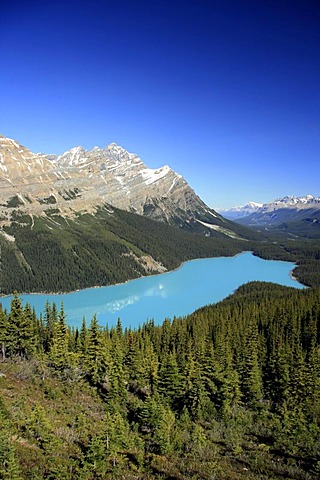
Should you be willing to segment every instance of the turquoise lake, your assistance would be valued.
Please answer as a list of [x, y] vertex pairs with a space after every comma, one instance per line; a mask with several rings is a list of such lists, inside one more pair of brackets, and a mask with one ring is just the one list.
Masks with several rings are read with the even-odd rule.
[[[115, 325], [119, 317], [123, 327], [135, 328], [149, 319], [154, 319], [156, 324], [161, 324], [165, 318], [172, 318], [176, 316], [184, 316], [205, 305], [217, 302], [225, 298], [243, 284], [255, 280], [272, 282], [291, 287], [304, 288], [301, 284], [292, 278], [290, 274], [295, 265], [289, 262], [265, 260], [255, 256], [250, 252], [246, 252], [233, 257], [224, 257], [194, 260], [184, 263], [179, 269], [166, 273], [149, 277], [144, 277], [114, 286], [91, 288], [65, 294], [32, 294], [22, 295], [23, 302], [29, 302], [36, 310], [37, 314], [44, 311], [45, 301], [55, 302], [59, 310], [62, 301], [63, 302], [68, 324], [72, 326], [80, 326], [84, 315], [88, 324], [95, 313], [101, 325]], [[11, 297], [0, 298], [3, 307], [9, 309]]]

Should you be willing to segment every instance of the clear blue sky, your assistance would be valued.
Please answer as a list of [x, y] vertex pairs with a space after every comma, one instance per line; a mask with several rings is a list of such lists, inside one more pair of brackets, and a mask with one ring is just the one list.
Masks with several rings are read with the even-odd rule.
[[183, 175], [200, 196], [213, 208], [243, 204], [250, 200], [266, 202], [287, 194], [320, 194], [320, 0], [145, 0], [93, 0], [89, 1], [53, 0], [0, 1], [0, 133], [15, 139], [33, 151], [58, 154], [76, 145], [91, 149], [96, 145], [102, 147], [114, 141], [139, 156], [151, 168], [167, 164]]

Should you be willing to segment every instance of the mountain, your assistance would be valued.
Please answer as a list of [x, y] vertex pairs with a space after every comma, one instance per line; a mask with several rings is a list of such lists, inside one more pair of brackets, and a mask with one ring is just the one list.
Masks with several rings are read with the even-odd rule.
[[255, 212], [264, 205], [261, 203], [252, 202], [248, 202], [246, 205], [242, 206], [236, 206], [229, 209], [222, 209], [218, 210], [221, 215], [228, 219], [233, 220], [247, 216]]
[[274, 200], [273, 202], [264, 204], [254, 212], [246, 217], [234, 219], [240, 224], [260, 229], [268, 230], [274, 233], [283, 233], [296, 236], [300, 236], [312, 238], [320, 238], [320, 197], [315, 197], [311, 195], [301, 196], [302, 197], [288, 196]]
[[97, 285], [112, 284], [178, 267], [182, 262], [194, 258], [233, 255], [249, 247], [249, 240], [261, 239], [261, 234], [225, 219], [202, 201], [183, 178], [168, 166], [152, 169], [148, 168], [138, 156], [113, 143], [102, 149], [95, 147], [90, 151], [80, 147], [76, 147], [60, 155], [33, 153], [14, 140], [0, 136], [0, 250], [1, 254], [0, 283], [0, 293], [40, 291], [65, 291]]
[[17, 216], [30, 215], [40, 216], [55, 213], [67, 218], [73, 218], [79, 213], [88, 213], [95, 214], [98, 208], [107, 205], [128, 211], [189, 230], [211, 236], [221, 235], [234, 238], [251, 237], [250, 232], [227, 220], [206, 205], [188, 184], [183, 177], [166, 165], [156, 169], [148, 168], [136, 154], [130, 153], [113, 142], [105, 148], [94, 147], [91, 152], [79, 146], [73, 148], [59, 156], [33, 153], [14, 140], [0, 136], [0, 226], [7, 225]]

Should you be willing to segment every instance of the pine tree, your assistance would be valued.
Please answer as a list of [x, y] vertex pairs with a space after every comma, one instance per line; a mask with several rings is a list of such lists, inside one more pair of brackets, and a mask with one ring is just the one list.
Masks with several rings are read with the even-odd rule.
[[118, 412], [111, 414], [107, 412], [103, 420], [103, 425], [106, 453], [108, 457], [111, 461], [113, 467], [123, 459], [122, 455], [130, 446], [130, 431], [129, 426], [121, 414]]
[[43, 406], [37, 403], [33, 408], [29, 417], [26, 423], [26, 428], [28, 433], [32, 435], [42, 449], [46, 449], [50, 448], [51, 443], [53, 442], [54, 438], [52, 434], [52, 428], [50, 422], [48, 418], [45, 410]]
[[183, 385], [183, 380], [182, 376], [179, 371], [175, 352], [170, 353], [166, 353], [163, 358], [159, 370], [159, 378], [158, 389], [161, 394], [168, 400], [170, 405], [174, 407], [182, 391]]
[[200, 355], [196, 357], [193, 351], [194, 348], [192, 340], [189, 340], [188, 348], [183, 376], [183, 381], [184, 385], [183, 390], [183, 399], [184, 405], [186, 405], [193, 419], [201, 418], [203, 409], [207, 398], [202, 375], [202, 368], [198, 360]]
[[109, 388], [109, 379], [107, 375], [106, 362], [107, 364], [107, 354], [103, 339], [101, 328], [98, 323], [97, 319], [95, 314], [92, 320], [88, 329], [87, 334], [87, 352], [84, 361], [85, 366], [89, 374], [92, 383], [96, 384], [100, 381], [104, 381], [107, 388]]
[[19, 337], [20, 356], [31, 358], [35, 353], [38, 346], [39, 349], [39, 335], [37, 335], [36, 326], [37, 321], [35, 317], [34, 313], [31, 309], [31, 305], [27, 303], [25, 306], [20, 324], [20, 339]]
[[6, 357], [7, 341], [8, 322], [8, 318], [6, 312], [2, 310], [2, 306], [0, 303], [0, 346], [2, 358], [4, 361]]
[[228, 339], [224, 338], [223, 342], [215, 351], [216, 360], [215, 361], [215, 383], [217, 386], [217, 392], [215, 398], [216, 406], [220, 416], [226, 419], [230, 417], [234, 408], [239, 404], [241, 396], [239, 376], [237, 370], [235, 369], [231, 347]]
[[142, 362], [138, 368], [141, 371], [144, 382], [151, 394], [155, 394], [158, 390], [159, 378], [159, 363], [157, 354], [149, 336], [150, 335], [146, 335], [143, 341], [142, 350]]
[[18, 461], [16, 457], [14, 449], [11, 441], [10, 441], [8, 433], [2, 429], [0, 437], [0, 476], [1, 480], [22, 480]]
[[159, 453], [164, 454], [169, 454], [173, 452], [175, 447], [174, 439], [175, 435], [175, 429], [176, 421], [175, 416], [171, 409], [164, 405], [160, 404], [157, 413], [157, 421], [154, 428], [153, 439], [157, 446]]
[[258, 359], [259, 357], [259, 342], [257, 325], [254, 315], [248, 324], [245, 341], [243, 352], [243, 361], [241, 371], [241, 388], [243, 395], [243, 400], [248, 404], [252, 406], [257, 406], [262, 398], [262, 373]]
[[53, 365], [56, 369], [61, 371], [69, 366], [68, 355], [69, 334], [66, 322], [63, 304], [61, 304], [60, 314], [59, 312], [58, 320], [54, 322], [53, 329], [53, 333], [50, 350], [49, 357]]
[[109, 468], [108, 460], [106, 455], [107, 451], [106, 443], [104, 438], [101, 434], [97, 434], [92, 437], [88, 446], [88, 448], [85, 456], [84, 463], [81, 474], [81, 478], [96, 479], [105, 479]]
[[87, 330], [86, 321], [85, 317], [83, 317], [81, 327], [79, 334], [79, 344], [80, 351], [83, 357], [85, 357], [87, 353], [88, 347], [88, 334]]
[[11, 302], [11, 306], [9, 315], [8, 320], [8, 325], [6, 338], [7, 352], [9, 356], [19, 355], [20, 353], [19, 334], [20, 336], [20, 324], [23, 320], [23, 312], [22, 301], [16, 291]]
[[265, 371], [264, 379], [265, 389], [267, 392], [269, 397], [272, 401], [276, 410], [281, 409], [281, 406], [289, 399], [289, 383], [290, 379], [289, 370], [289, 364], [287, 358], [288, 356], [285, 344], [279, 332], [275, 331], [268, 345], [268, 353], [264, 369]]
[[49, 353], [51, 346], [54, 333], [54, 324], [58, 321], [58, 317], [56, 305], [54, 302], [51, 307], [49, 301], [47, 301], [45, 306], [44, 323], [44, 351]]

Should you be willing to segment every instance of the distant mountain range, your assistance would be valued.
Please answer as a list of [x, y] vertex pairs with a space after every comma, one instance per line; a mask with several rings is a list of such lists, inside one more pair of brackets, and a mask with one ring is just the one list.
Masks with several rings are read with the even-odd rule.
[[227, 218], [232, 219], [240, 224], [266, 230], [271, 230], [298, 236], [307, 236], [311, 238], [318, 238], [320, 235], [320, 197], [316, 197], [309, 195], [297, 197], [292, 195], [279, 198], [270, 203], [262, 204], [251, 202], [243, 207], [236, 207], [219, 212]]
[[232, 207], [228, 209], [224, 209], [218, 210], [220, 214], [224, 216], [226, 218], [231, 220], [235, 220], [249, 215], [252, 213], [256, 212], [257, 210], [263, 206], [263, 204], [262, 203], [252, 202], [248, 202], [246, 205], [242, 206], [238, 206]]

